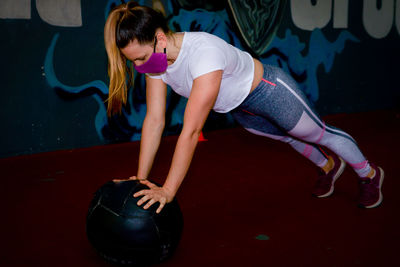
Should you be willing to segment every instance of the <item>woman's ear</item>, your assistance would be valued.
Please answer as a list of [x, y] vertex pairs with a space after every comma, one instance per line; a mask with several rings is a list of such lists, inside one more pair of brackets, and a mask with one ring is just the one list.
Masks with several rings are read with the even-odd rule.
[[157, 44], [156, 52], [162, 52], [165, 50], [163, 49], [167, 47], [167, 38], [164, 32], [160, 30], [156, 32]]

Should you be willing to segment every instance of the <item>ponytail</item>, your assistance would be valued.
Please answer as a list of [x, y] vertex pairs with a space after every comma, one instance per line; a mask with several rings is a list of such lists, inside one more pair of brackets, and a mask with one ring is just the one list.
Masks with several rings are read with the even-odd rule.
[[127, 100], [127, 87], [125, 79], [126, 79], [126, 59], [124, 58], [116, 44], [116, 33], [118, 22], [120, 20], [121, 14], [119, 9], [114, 9], [109, 15], [106, 22], [104, 30], [104, 34], [105, 46], [107, 52], [108, 58], [108, 74], [110, 79], [109, 90], [109, 96], [107, 100], [108, 104], [107, 112], [108, 116], [110, 116], [117, 112], [120, 113], [122, 104], [125, 104]]

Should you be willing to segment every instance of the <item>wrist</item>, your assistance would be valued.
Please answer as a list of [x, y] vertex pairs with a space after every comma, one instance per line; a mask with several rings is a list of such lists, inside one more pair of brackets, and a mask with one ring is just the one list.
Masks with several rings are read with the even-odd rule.
[[171, 202], [174, 197], [175, 197], [176, 193], [177, 190], [175, 190], [172, 188], [171, 188], [164, 184], [162, 187], [163, 189], [167, 194], [170, 198], [170, 200]]
[[147, 179], [147, 175], [145, 173], [138, 171], [136, 177], [136, 179], [141, 180], [146, 180]]

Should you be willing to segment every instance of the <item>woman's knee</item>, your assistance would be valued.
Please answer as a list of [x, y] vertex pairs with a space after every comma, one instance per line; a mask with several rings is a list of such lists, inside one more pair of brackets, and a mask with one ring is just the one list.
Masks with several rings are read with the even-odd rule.
[[318, 122], [318, 123], [309, 116], [307, 115], [304, 111], [301, 117], [297, 123], [294, 128], [287, 132], [291, 135], [304, 141], [305, 141], [318, 144], [320, 143], [324, 136], [325, 130], [325, 123], [323, 122]]

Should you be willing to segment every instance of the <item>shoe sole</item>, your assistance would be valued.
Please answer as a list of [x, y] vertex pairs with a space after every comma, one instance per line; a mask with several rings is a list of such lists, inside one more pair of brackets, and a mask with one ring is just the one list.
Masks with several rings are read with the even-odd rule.
[[330, 190], [326, 193], [322, 195], [316, 196], [319, 198], [324, 198], [329, 196], [333, 194], [334, 190], [334, 185], [336, 181], [340, 176], [343, 172], [346, 166], [346, 164], [343, 159], [339, 157], [341, 164], [336, 174], [333, 178], [332, 183]]
[[381, 188], [383, 183], [384, 177], [384, 172], [382, 168], [380, 167], [378, 167], [381, 173], [381, 177], [379, 187], [379, 198], [377, 202], [371, 205], [367, 206], [360, 205], [364, 208], [373, 208], [379, 206], [383, 200], [383, 196]]

